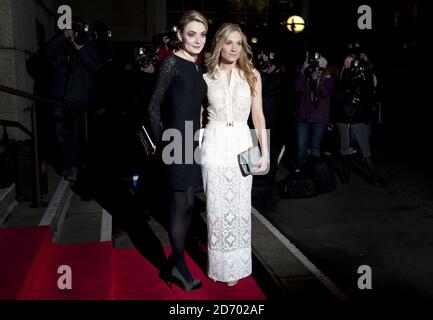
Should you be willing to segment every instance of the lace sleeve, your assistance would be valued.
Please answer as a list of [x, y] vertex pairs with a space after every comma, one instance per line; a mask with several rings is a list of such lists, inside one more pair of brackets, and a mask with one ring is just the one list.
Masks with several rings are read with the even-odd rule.
[[164, 61], [159, 72], [156, 84], [154, 88], [150, 103], [148, 107], [149, 119], [152, 133], [155, 144], [159, 141], [160, 136], [161, 132], [161, 106], [164, 101], [167, 89], [169, 88], [170, 84], [173, 79], [175, 75], [175, 61], [174, 57], [167, 57]]

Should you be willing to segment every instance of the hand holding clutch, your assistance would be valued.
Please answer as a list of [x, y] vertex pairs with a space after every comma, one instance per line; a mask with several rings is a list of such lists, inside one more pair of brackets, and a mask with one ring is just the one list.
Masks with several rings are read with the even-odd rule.
[[254, 146], [243, 152], [238, 155], [238, 159], [241, 171], [244, 176], [259, 174], [259, 173], [262, 174], [262, 171], [257, 171], [257, 168], [261, 159], [261, 154], [260, 150], [258, 146]]

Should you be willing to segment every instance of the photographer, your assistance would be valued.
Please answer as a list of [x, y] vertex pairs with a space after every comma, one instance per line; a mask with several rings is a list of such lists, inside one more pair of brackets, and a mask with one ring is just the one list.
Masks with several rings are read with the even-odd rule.
[[266, 195], [271, 193], [273, 185], [275, 181], [278, 167], [279, 143], [280, 143], [278, 133], [277, 119], [281, 98], [281, 85], [283, 80], [283, 76], [280, 67], [279, 57], [273, 50], [263, 49], [257, 56], [256, 64], [261, 76], [262, 82], [262, 96], [263, 110], [265, 117], [266, 127], [270, 132], [270, 169], [268, 174], [261, 176], [255, 176], [253, 182], [253, 195], [262, 194]]
[[307, 161], [308, 150], [310, 149], [312, 157], [321, 158], [321, 147], [329, 122], [330, 97], [334, 86], [334, 80], [331, 76], [327, 68], [327, 59], [316, 53], [313, 59], [307, 60], [299, 71], [296, 78], [295, 85], [295, 89], [300, 95], [300, 101], [295, 116], [298, 151], [297, 154], [297, 169], [302, 170]]
[[146, 193], [148, 187], [155, 187], [156, 183], [149, 183], [152, 181], [151, 176], [154, 172], [153, 164], [149, 157], [142, 151], [142, 147], [136, 135], [136, 128], [148, 123], [147, 110], [142, 106], [147, 106], [150, 102], [151, 97], [156, 79], [156, 67], [157, 59], [152, 46], [148, 45], [134, 48], [132, 54], [130, 66], [129, 70], [125, 71], [122, 82], [122, 91], [123, 95], [122, 108], [121, 112], [125, 122], [123, 130], [124, 142], [123, 144], [127, 146], [130, 155], [126, 164], [130, 172], [130, 176], [137, 175], [145, 179], [140, 179], [140, 187], [134, 191], [144, 193], [140, 198], [141, 200], [149, 203]]
[[[368, 133], [369, 141], [371, 146], [374, 128], [379, 120], [380, 116], [380, 90], [374, 64], [370, 60], [365, 52], [361, 52], [359, 55], [359, 59], [363, 68], [371, 75], [371, 81], [373, 81], [373, 93], [374, 99], [370, 105], [371, 108], [369, 109], [368, 122], [366, 122]], [[351, 132], [351, 147], [353, 152], [359, 150], [359, 147], [354, 136], [353, 132]]]
[[138, 125], [146, 123], [146, 115], [147, 113], [142, 106], [149, 104], [155, 81], [157, 57], [151, 47], [140, 47], [134, 48], [133, 55], [130, 67], [125, 73], [124, 89], [124, 93], [126, 101], [124, 111], [127, 117], [133, 124]]
[[113, 180], [122, 174], [124, 167], [119, 159], [119, 155], [126, 154], [117, 147], [123, 143], [121, 138], [122, 128], [122, 119], [120, 116], [120, 106], [122, 106], [122, 93], [120, 89], [122, 70], [117, 60], [114, 56], [114, 51], [109, 41], [111, 33], [106, 25], [100, 21], [96, 21], [92, 24], [90, 34], [94, 45], [97, 49], [98, 54], [101, 62], [101, 66], [93, 76], [93, 87], [87, 110], [87, 142], [84, 155], [85, 157], [85, 165], [75, 186], [74, 191], [81, 194], [82, 199], [91, 199], [95, 190], [100, 189], [99, 181], [105, 181], [106, 186], [109, 180]]
[[350, 133], [353, 133], [361, 150], [363, 161], [367, 168], [369, 173], [370, 182], [377, 185], [382, 185], [386, 184], [385, 180], [380, 177], [371, 159], [371, 153], [367, 127], [366, 123], [370, 122], [372, 104], [374, 103], [374, 83], [372, 74], [369, 69], [367, 64], [355, 55], [351, 54], [345, 58], [344, 64], [340, 76], [340, 82], [338, 88], [337, 126], [340, 134], [340, 153], [342, 157], [342, 164], [343, 168], [342, 183], [348, 183], [350, 178], [351, 164]]
[[46, 53], [51, 65], [51, 70], [50, 97], [58, 100], [62, 100], [71, 105], [71, 108], [53, 108], [52, 113], [55, 123], [55, 135], [61, 156], [59, 170], [64, 178], [75, 182], [81, 163], [80, 155], [81, 151], [83, 130], [84, 126], [83, 113], [88, 104], [93, 85], [93, 76], [101, 65], [100, 60], [95, 47], [90, 40], [89, 33], [89, 26], [84, 23], [81, 19], [75, 18], [73, 22], [73, 29], [66, 29], [53, 37], [48, 43], [46, 49]]
[[[165, 58], [174, 54], [178, 50], [179, 50], [182, 44], [177, 35], [178, 31], [177, 26], [173, 26], [166, 32], [162, 34], [157, 36], [157, 41], [155, 46], [156, 48], [155, 52], [156, 54], [156, 60], [158, 68], [162, 64]], [[204, 63], [204, 59], [200, 53], [197, 57], [196, 64], [200, 65]]]
[[158, 64], [162, 64], [162, 63], [166, 57], [171, 56], [178, 47], [179, 45], [176, 33], [176, 32], [173, 27], [173, 30], [172, 30], [161, 35], [160, 35], [156, 45], [156, 52], [157, 62]]

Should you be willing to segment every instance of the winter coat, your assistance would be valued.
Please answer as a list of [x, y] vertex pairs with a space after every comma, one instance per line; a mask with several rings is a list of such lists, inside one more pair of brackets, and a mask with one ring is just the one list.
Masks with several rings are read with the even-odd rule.
[[[297, 109], [295, 119], [299, 121], [314, 123], [329, 124], [330, 97], [334, 86], [334, 80], [330, 75], [322, 77], [319, 81], [306, 78], [303, 71], [299, 71], [295, 83], [295, 90], [301, 94], [300, 102]], [[314, 101], [314, 95], [317, 95], [317, 102]]]

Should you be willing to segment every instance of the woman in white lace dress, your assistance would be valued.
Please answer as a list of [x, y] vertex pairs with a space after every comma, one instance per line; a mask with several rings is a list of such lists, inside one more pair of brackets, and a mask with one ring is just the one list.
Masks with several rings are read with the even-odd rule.
[[225, 282], [231, 287], [241, 279], [250, 275], [252, 271], [251, 240], [251, 198], [252, 176], [242, 176], [237, 155], [252, 146], [252, 136], [247, 122], [251, 111], [254, 126], [258, 134], [262, 156], [255, 170], [265, 171], [268, 164], [268, 150], [264, 115], [262, 110], [261, 79], [260, 75], [251, 62], [252, 53], [245, 36], [237, 24], [224, 24], [216, 33], [213, 42], [212, 54], [208, 61], [208, 73], [203, 76], [208, 86], [207, 124], [204, 132], [201, 151], [202, 173], [207, 206], [208, 242], [208, 276], [215, 281]]

